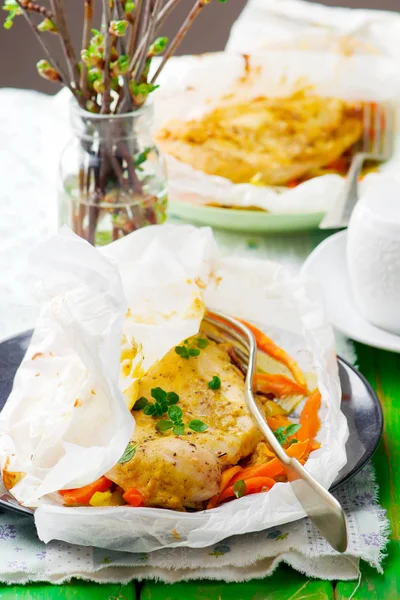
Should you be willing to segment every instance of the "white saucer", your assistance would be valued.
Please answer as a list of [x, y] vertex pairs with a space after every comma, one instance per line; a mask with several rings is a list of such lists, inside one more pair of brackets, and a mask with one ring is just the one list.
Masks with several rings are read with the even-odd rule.
[[351, 339], [374, 347], [400, 353], [400, 336], [385, 331], [367, 322], [357, 310], [353, 301], [346, 259], [346, 245], [347, 231], [342, 231], [331, 236], [324, 241], [313, 251], [305, 262], [301, 270], [302, 274], [311, 276], [319, 281], [324, 291], [325, 301], [329, 318], [333, 326]]

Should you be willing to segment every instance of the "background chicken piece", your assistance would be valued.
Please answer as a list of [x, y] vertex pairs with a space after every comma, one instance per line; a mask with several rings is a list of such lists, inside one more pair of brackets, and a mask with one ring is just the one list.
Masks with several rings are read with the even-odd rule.
[[261, 97], [245, 103], [230, 103], [215, 109], [198, 120], [172, 122], [158, 132], [155, 137], [161, 149], [175, 158], [209, 174], [224, 177], [235, 183], [249, 183], [255, 176], [263, 185], [284, 185], [292, 181], [306, 176], [314, 170], [334, 162], [362, 136], [362, 122], [360, 112], [353, 106], [338, 98], [324, 98], [307, 93], [303, 90], [283, 98], [271, 98]]
[[[210, 340], [207, 347], [201, 349], [198, 356], [187, 358], [178, 355], [174, 348], [146, 374], [140, 382], [139, 396], [152, 401], [151, 390], [158, 387], [168, 392], [175, 392], [180, 397], [177, 404], [183, 411], [182, 419], [185, 425], [185, 434], [177, 436], [170, 430], [165, 433], [157, 432], [156, 425], [160, 419], [168, 419], [167, 415], [155, 417], [145, 414], [143, 410], [133, 411], [136, 425], [132, 443], [137, 445], [133, 458], [124, 464], [118, 464], [106, 475], [125, 490], [132, 487], [139, 489], [144, 496], [146, 505], [182, 510], [186, 508], [203, 508], [203, 503], [218, 492], [222, 469], [237, 462], [252, 452], [261, 438], [259, 429], [251, 417], [245, 404], [243, 377], [232, 364], [226, 350]], [[209, 426], [205, 432], [194, 432], [187, 427], [191, 419], [198, 419]], [[221, 383], [220, 389], [211, 389], [208, 384], [216, 375]], [[188, 345], [196, 348], [196, 338], [191, 338]]]

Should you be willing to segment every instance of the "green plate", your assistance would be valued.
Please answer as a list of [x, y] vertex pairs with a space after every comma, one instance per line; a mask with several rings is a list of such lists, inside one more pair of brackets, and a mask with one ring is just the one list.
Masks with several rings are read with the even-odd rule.
[[169, 199], [169, 214], [185, 220], [222, 229], [259, 233], [268, 232], [274, 233], [304, 231], [317, 229], [320, 222], [325, 213], [285, 214], [274, 214], [261, 211], [223, 208], [204, 206], [199, 206], [179, 201]]

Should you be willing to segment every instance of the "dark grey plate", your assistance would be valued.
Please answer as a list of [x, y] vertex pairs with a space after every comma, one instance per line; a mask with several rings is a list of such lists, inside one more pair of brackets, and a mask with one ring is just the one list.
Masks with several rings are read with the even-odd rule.
[[[378, 397], [365, 378], [354, 368], [342, 359], [338, 357], [339, 373], [342, 390], [342, 411], [347, 419], [350, 432], [346, 447], [348, 461], [338, 475], [330, 490], [334, 490], [349, 480], [358, 473], [371, 457], [377, 447], [382, 433], [383, 421], [382, 411]], [[15, 373], [22, 360], [29, 343], [32, 332], [27, 332], [0, 343], [0, 410], [2, 409], [11, 391]], [[32, 514], [31, 510], [21, 507], [9, 494], [4, 494], [0, 499], [0, 507], [20, 512]]]

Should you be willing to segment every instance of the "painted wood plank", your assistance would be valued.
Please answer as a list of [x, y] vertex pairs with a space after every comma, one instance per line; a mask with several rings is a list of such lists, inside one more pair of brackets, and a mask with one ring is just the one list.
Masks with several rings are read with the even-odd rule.
[[[396, 541], [391, 541], [387, 548], [388, 552], [388, 556], [384, 564], [384, 575], [378, 574], [376, 570], [366, 565], [362, 567], [362, 575], [360, 587], [353, 596], [353, 600], [398, 600], [400, 596], [399, 563], [400, 565], [400, 544]], [[348, 600], [356, 587], [356, 582], [339, 582], [336, 588], [335, 600]]]
[[400, 355], [388, 352], [376, 351], [376, 364], [378, 393], [381, 399], [385, 419], [382, 443], [382, 452], [377, 454], [375, 464], [379, 477], [381, 500], [382, 504], [387, 510], [392, 524], [393, 534], [392, 538], [400, 542], [400, 446], [399, 441], [400, 437]]
[[80, 581], [72, 581], [71, 583], [60, 585], [60, 586], [48, 584], [32, 584], [25, 586], [20, 585], [14, 586], [0, 586], [0, 600], [137, 600], [136, 592], [134, 584], [123, 585], [117, 584], [98, 584]]
[[[383, 564], [384, 574], [380, 575], [373, 569], [364, 564], [362, 566], [362, 577], [360, 587], [354, 595], [354, 600], [388, 600], [400, 598], [400, 580], [398, 574], [398, 567], [400, 559], [399, 523], [400, 511], [400, 449], [399, 445], [400, 427], [400, 358], [398, 354], [375, 350], [358, 345], [357, 350], [360, 368], [377, 391], [382, 404], [384, 415], [384, 430], [382, 440], [373, 458], [380, 490], [380, 502], [386, 510], [391, 523], [392, 531], [392, 539], [387, 549], [388, 555]], [[355, 588], [353, 582], [339, 582], [336, 587], [335, 596], [336, 600], [344, 600], [350, 597]]]
[[170, 585], [152, 582], [146, 582], [141, 591], [140, 600], [334, 600], [333, 589], [330, 582], [311, 579], [306, 577], [286, 566], [281, 565], [272, 576], [262, 580], [256, 580], [240, 583], [230, 583], [207, 581], [183, 582]]

